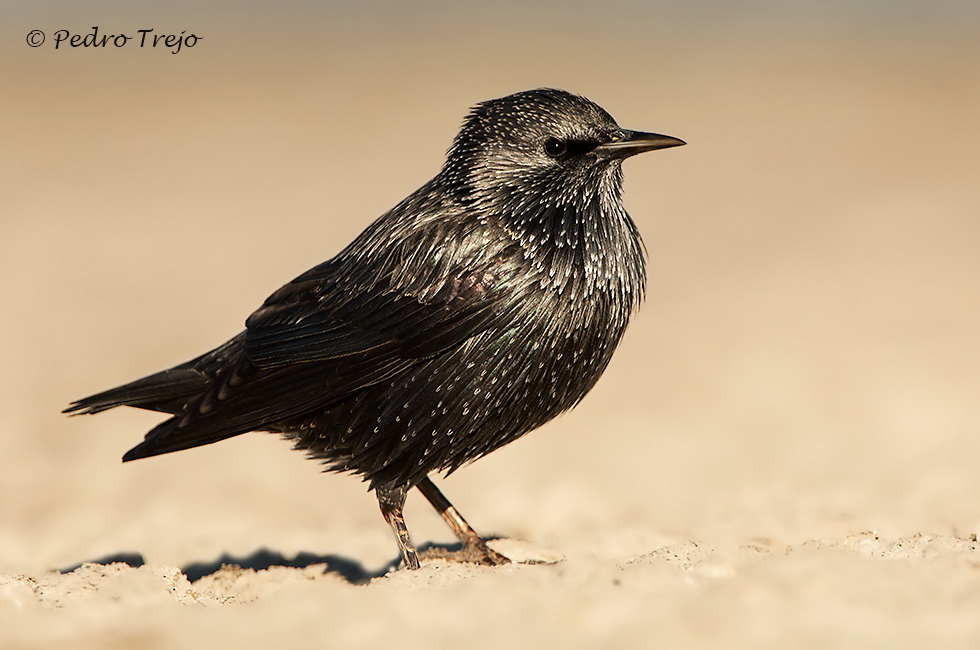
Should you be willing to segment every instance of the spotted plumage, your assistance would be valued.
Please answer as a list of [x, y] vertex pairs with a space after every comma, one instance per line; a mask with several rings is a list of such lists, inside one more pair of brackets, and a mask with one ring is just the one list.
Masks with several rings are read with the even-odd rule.
[[278, 432], [332, 470], [360, 474], [375, 491], [408, 567], [419, 566], [401, 512], [407, 491], [418, 485], [469, 547], [476, 545], [483, 560], [503, 561], [485, 546], [426, 477], [433, 472], [451, 472], [538, 427], [579, 402], [603, 373], [645, 291], [644, 257], [639, 233], [621, 203], [621, 160], [638, 152], [684, 144], [675, 138], [622, 130], [605, 110], [581, 96], [541, 88], [478, 104], [466, 119], [438, 175], [375, 222], [334, 258], [312, 269], [272, 294], [246, 321], [246, 330], [220, 347], [179, 366], [74, 403], [66, 411], [96, 413], [122, 404], [172, 414], [123, 457], [129, 460], [190, 448], [252, 431]]

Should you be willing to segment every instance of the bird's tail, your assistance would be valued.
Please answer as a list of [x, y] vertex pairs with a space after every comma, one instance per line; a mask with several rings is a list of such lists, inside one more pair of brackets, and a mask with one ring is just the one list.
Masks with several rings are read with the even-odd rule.
[[[232, 409], [219, 418], [202, 417], [201, 403], [208, 398], [221, 399], [211, 393], [227, 386], [225, 380], [237, 380], [240, 372], [246, 372], [253, 368], [244, 357], [244, 334], [240, 334], [218, 348], [186, 363], [132, 382], [76, 401], [63, 411], [74, 415], [97, 413], [120, 406], [130, 406], [174, 415], [147, 433], [145, 440], [125, 454], [124, 461], [181, 450], [212, 443], [253, 430], [267, 422], [261, 417], [257, 417], [245, 399], [246, 405], [236, 403], [238, 410]], [[261, 389], [268, 389], [267, 383], [258, 382]], [[276, 377], [268, 381], [276, 386]]]
[[128, 406], [172, 414], [181, 413], [190, 400], [204, 394], [208, 391], [221, 367], [243, 352], [244, 332], [215, 349], [190, 361], [175, 367], [73, 402], [62, 412], [73, 414], [94, 414], [120, 406]]
[[174, 414], [178, 413], [191, 397], [206, 392], [211, 382], [205, 374], [193, 368], [179, 367], [160, 372], [135, 381], [73, 402], [62, 413], [81, 414], [95, 414], [121, 405]]

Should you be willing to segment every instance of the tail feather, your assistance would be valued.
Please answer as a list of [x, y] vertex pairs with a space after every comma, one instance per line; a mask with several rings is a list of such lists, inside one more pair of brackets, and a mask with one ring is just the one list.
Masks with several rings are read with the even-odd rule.
[[175, 367], [73, 402], [63, 412], [75, 415], [94, 414], [120, 406], [130, 406], [169, 414], [175, 416], [161, 423], [148, 433], [145, 440], [125, 454], [124, 461], [185, 449], [215, 442], [252, 430], [265, 421], [253, 418], [241, 423], [235, 419], [219, 418], [217, 424], [205, 421], [205, 426], [198, 425], [197, 418], [202, 401], [218, 388], [226, 385], [219, 377], [228, 376], [235, 380], [243, 367], [251, 367], [244, 358], [244, 331], [219, 347], [185, 363]]
[[260, 370], [245, 360], [233, 367], [226, 367], [211, 380], [207, 391], [188, 398], [178, 414], [158, 425], [147, 434], [145, 440], [124, 455], [123, 460], [128, 461], [210, 444], [251, 431], [264, 430], [270, 425], [287, 418], [296, 416], [324, 403], [324, 392], [329, 392], [330, 385], [322, 380], [320, 390], [295, 391], [296, 382], [313, 387], [323, 372], [321, 367], [315, 364], [302, 364], [288, 369]]
[[239, 431], [210, 432], [202, 435], [193, 430], [189, 431], [179, 429], [181, 417], [174, 417], [159, 424], [147, 434], [143, 442], [129, 450], [123, 457], [123, 462], [179, 451], [220, 441], [244, 433]]
[[158, 373], [112, 389], [73, 402], [62, 413], [83, 414], [95, 414], [121, 405], [174, 414], [178, 413], [190, 397], [206, 392], [211, 382], [204, 374], [192, 368], [179, 367]]

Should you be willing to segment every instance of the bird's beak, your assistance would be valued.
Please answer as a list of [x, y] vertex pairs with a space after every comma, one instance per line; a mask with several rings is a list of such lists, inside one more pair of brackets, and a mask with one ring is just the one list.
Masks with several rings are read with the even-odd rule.
[[614, 132], [612, 140], [597, 147], [593, 150], [600, 158], [609, 160], [626, 158], [643, 152], [685, 145], [684, 141], [673, 137], [659, 134], [631, 131], [622, 129]]

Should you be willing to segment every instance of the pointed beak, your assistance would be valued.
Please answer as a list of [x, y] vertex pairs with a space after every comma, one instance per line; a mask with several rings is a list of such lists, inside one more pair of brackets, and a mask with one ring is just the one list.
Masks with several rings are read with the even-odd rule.
[[673, 137], [659, 134], [631, 131], [621, 129], [614, 132], [612, 140], [597, 147], [593, 150], [600, 158], [608, 160], [623, 159], [643, 152], [685, 145], [684, 141]]

